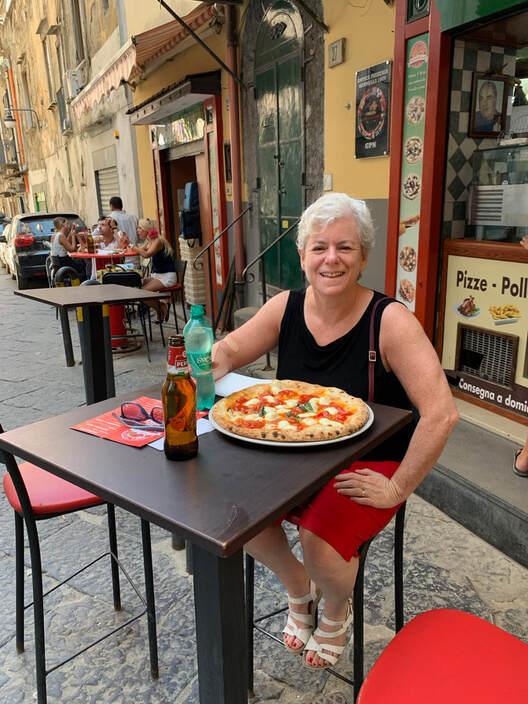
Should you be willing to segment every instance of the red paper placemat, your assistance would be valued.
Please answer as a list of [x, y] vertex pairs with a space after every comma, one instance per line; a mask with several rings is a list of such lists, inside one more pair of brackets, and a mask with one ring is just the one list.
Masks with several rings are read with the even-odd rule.
[[[143, 421], [123, 418], [121, 414], [121, 406], [117, 408], [71, 427], [73, 429], [126, 445], [137, 447], [142, 447], [164, 436], [164, 430], [153, 430], [152, 426], [159, 427], [151, 418]], [[161, 407], [161, 400], [147, 397], [140, 397], [127, 404], [136, 404], [149, 413], [156, 407]]]
[[[130, 413], [128, 418], [122, 418], [122, 407], [118, 407], [110, 411], [70, 427], [89, 434], [123, 444], [135, 447], [143, 447], [164, 436], [164, 429], [157, 431], [158, 424], [150, 418], [144, 420], [130, 419]], [[161, 408], [161, 400], [147, 397], [140, 397], [126, 403], [126, 406], [138, 406], [138, 416], [143, 411], [150, 414], [154, 408]], [[197, 418], [208, 416], [206, 411], [197, 411]]]

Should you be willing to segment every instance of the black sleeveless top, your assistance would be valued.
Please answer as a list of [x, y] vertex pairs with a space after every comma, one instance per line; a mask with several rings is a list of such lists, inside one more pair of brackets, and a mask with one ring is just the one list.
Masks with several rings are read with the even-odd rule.
[[[324, 346], [318, 345], [305, 323], [304, 312], [305, 290], [297, 290], [290, 293], [280, 328], [277, 378], [296, 380], [340, 388], [352, 395], [368, 401], [368, 370], [369, 328], [372, 309], [378, 299], [385, 298], [384, 294], [375, 291], [372, 300], [356, 325], [341, 337]], [[394, 374], [385, 370], [379, 349], [379, 336], [382, 313], [385, 307], [396, 299], [386, 298], [377, 308], [375, 316], [375, 345], [377, 356], [375, 367], [374, 401], [385, 405], [412, 410], [412, 406], [401, 384]], [[401, 461], [406, 451], [415, 425], [411, 424], [369, 454], [368, 459]]]
[[161, 250], [152, 256], [152, 273], [166, 273], [175, 271], [175, 262], [174, 257], [165, 251], [165, 249], [161, 249]]

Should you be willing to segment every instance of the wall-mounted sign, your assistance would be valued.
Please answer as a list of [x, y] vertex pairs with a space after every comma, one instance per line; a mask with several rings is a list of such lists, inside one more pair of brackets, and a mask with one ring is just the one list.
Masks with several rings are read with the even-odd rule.
[[403, 120], [403, 148], [401, 174], [399, 241], [396, 297], [413, 311], [415, 307], [418, 257], [424, 138], [425, 134], [425, 116], [428, 58], [428, 34], [424, 34], [408, 40], [406, 51], [404, 109]]
[[385, 62], [356, 72], [356, 121], [355, 154], [356, 158], [361, 158], [387, 155], [389, 151], [390, 102], [392, 62]]
[[527, 349], [528, 325], [528, 279], [525, 262], [502, 261], [466, 256], [459, 256], [449, 253], [447, 259], [443, 336], [442, 365], [454, 386], [470, 397], [524, 417], [528, 418], [528, 353]]
[[328, 58], [328, 64], [330, 68], [334, 67], [341, 64], [345, 62], [345, 48], [346, 42], [345, 38], [342, 38], [333, 42], [329, 45]]
[[203, 139], [205, 131], [205, 122], [203, 105], [200, 103], [184, 111], [177, 113], [166, 120], [166, 124], [159, 125], [155, 128], [156, 134], [157, 145], [159, 149], [164, 149], [198, 140]]

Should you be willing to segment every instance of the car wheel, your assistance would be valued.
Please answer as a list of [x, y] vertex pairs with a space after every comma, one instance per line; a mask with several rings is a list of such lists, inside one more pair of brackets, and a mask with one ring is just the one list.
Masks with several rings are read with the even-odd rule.
[[23, 290], [27, 288], [27, 279], [23, 278], [19, 273], [17, 269], [16, 274], [17, 275], [12, 277], [16, 279], [17, 287], [19, 290]]

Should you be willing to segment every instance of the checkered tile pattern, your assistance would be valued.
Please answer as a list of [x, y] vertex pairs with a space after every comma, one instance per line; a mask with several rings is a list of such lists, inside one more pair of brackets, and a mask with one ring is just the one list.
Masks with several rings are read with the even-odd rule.
[[[475, 139], [468, 137], [468, 132], [473, 73], [482, 73], [490, 71], [497, 74], [515, 75], [515, 50], [460, 40], [456, 40], [455, 44], [451, 80], [451, 90], [448, 147], [445, 192], [443, 230], [442, 234], [444, 238], [459, 238], [464, 237], [468, 188], [472, 180], [473, 172], [471, 157], [476, 148], [494, 147], [496, 143], [496, 139]], [[512, 111], [510, 102], [507, 111]]]

